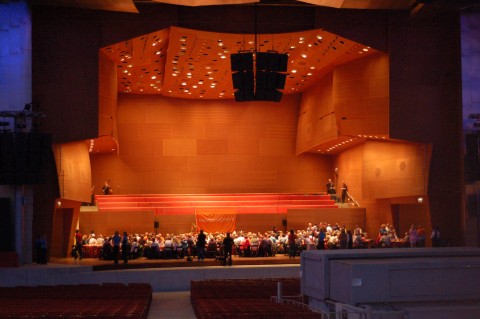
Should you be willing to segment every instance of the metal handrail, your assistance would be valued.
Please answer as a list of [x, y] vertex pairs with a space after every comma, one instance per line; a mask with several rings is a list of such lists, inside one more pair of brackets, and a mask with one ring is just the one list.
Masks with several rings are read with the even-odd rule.
[[353, 195], [352, 197], [348, 191], [346, 193], [348, 198], [351, 201], [358, 207], [360, 207], [359, 203], [353, 198]]

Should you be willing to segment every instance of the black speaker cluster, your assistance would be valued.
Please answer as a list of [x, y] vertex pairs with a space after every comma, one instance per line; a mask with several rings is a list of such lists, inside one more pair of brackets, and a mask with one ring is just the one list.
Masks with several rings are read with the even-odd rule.
[[0, 136], [0, 185], [10, 185], [39, 184], [44, 183], [46, 179], [46, 166], [47, 156], [52, 148], [52, 140], [51, 135], [36, 133], [2, 133]]
[[250, 101], [272, 101], [279, 102], [283, 94], [280, 90], [284, 89], [287, 74], [282, 72], [287, 72], [288, 55], [275, 52], [247, 52], [241, 53], [231, 54], [231, 59], [232, 79], [234, 90], [235, 99], [237, 102]]

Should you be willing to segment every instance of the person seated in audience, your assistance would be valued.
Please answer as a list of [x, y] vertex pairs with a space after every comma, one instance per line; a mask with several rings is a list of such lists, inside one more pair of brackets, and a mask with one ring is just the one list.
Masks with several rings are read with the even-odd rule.
[[158, 242], [156, 237], [154, 235], [151, 239], [152, 241], [150, 247], [149, 254], [150, 258], [154, 258], [155, 259], [159, 258], [160, 254], [160, 245]]
[[308, 223], [308, 225], [306, 231], [309, 233], [311, 233], [313, 229], [313, 227], [312, 223]]
[[303, 241], [305, 246], [306, 246], [306, 250], [315, 250], [315, 244], [311, 235], [305, 234], [306, 236], [303, 237]]
[[168, 236], [168, 233], [167, 236], [164, 242], [164, 248], [173, 248], [173, 243], [172, 238]]
[[133, 237], [130, 247], [130, 259], [136, 259], [140, 257], [139, 252], [139, 246], [138, 242], [137, 237]]
[[270, 240], [271, 244], [271, 256], [275, 256], [277, 251], [277, 238], [275, 237], [276, 233], [272, 231], [269, 237], [267, 238]]
[[354, 229], [353, 235], [355, 236], [358, 235], [361, 237], [363, 232], [362, 231], [362, 230], [357, 224]]
[[357, 234], [353, 235], [353, 248], [365, 248], [366, 246], [366, 245], [363, 239], [361, 234]]
[[92, 234], [89, 239], [88, 241], [88, 245], [97, 245], [97, 239], [95, 238], [95, 234]]
[[207, 245], [211, 245], [215, 246], [217, 245], [217, 241], [213, 234], [209, 234], [208, 237]]
[[165, 241], [164, 239], [163, 246], [161, 242], [160, 244], [161, 248], [163, 257], [169, 259], [173, 257], [174, 250], [173, 249], [173, 241], [169, 234], [166, 234]]
[[240, 233], [235, 236], [237, 237], [234, 237], [234, 245], [238, 247], [239, 246], [240, 246], [244, 239], [243, 232], [241, 231]]
[[299, 229], [296, 233], [296, 237], [295, 241], [296, 247], [296, 254], [299, 255], [304, 250], [306, 250], [306, 244], [304, 240], [305, 235], [306, 237], [305, 232], [300, 231]]
[[331, 233], [333, 230], [330, 224], [327, 224], [326, 228], [326, 232], [329, 233]]
[[250, 256], [251, 254], [251, 244], [250, 239], [247, 235], [246, 237], [245, 235], [244, 240], [242, 243], [243, 248], [244, 246], [244, 250], [243, 255], [246, 256]]
[[173, 240], [173, 258], [179, 259], [177, 258], [183, 258], [183, 245], [179, 236], [174, 236], [172, 242]]
[[271, 244], [272, 244], [269, 238], [263, 235], [261, 235], [261, 238], [259, 248], [259, 256], [264, 257], [271, 256]]
[[398, 239], [396, 232], [394, 228], [392, 228], [388, 233], [387, 235], [390, 239], [390, 241], [397, 241]]
[[282, 231], [280, 231], [278, 236], [278, 240], [277, 249], [278, 253], [281, 253], [286, 254], [287, 252], [287, 247], [286, 249], [288, 239], [287, 234]]
[[105, 239], [104, 239], [102, 234], [99, 234], [97, 240], [96, 238], [97, 244], [97, 246], [103, 246], [103, 245], [105, 241]]
[[380, 239], [379, 242], [379, 247], [383, 248], [387, 248], [391, 247], [391, 240], [387, 233], [383, 233], [385, 234], [382, 234]]
[[207, 234], [206, 253], [206, 257], [209, 258], [215, 258], [215, 257], [217, 253], [217, 244], [217, 239], [213, 234], [209, 234], [208, 236]]
[[329, 235], [327, 245], [328, 249], [336, 249], [337, 247], [338, 242], [338, 238], [336, 234], [335, 233], [331, 233], [333, 234]]

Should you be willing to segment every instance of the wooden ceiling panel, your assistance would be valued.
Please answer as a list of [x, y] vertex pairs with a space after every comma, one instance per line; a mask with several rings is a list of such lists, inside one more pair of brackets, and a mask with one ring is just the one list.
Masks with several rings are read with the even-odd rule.
[[118, 92], [133, 94], [159, 94], [172, 97], [192, 99], [232, 99], [234, 95], [230, 57], [231, 53], [246, 52], [265, 52], [270, 51], [288, 54], [289, 59], [286, 82], [283, 94], [298, 93], [309, 87], [337, 65], [357, 59], [376, 52], [376, 50], [320, 29], [301, 32], [277, 34], [230, 34], [200, 31], [175, 27], [166, 29], [108, 46], [101, 49], [118, 66]]
[[43, 5], [63, 7], [75, 7], [85, 9], [99, 10], [106, 11], [117, 11], [122, 12], [139, 13], [135, 5], [133, 0], [37, 0], [32, 3], [38, 5]]

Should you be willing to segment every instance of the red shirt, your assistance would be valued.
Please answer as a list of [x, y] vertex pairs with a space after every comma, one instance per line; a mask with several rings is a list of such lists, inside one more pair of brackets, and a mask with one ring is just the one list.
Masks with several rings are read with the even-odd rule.
[[289, 245], [290, 244], [295, 244], [295, 240], [297, 239], [297, 235], [295, 233], [291, 234], [293, 233], [289, 233], [288, 238]]
[[75, 234], [75, 239], [77, 244], [81, 243], [82, 241], [83, 235], [82, 237], [81, 232], [80, 234], [79, 232]]

